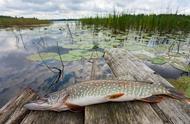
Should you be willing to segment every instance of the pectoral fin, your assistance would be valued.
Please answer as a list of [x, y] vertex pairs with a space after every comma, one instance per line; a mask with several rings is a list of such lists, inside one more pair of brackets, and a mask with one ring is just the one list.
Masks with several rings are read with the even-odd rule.
[[117, 93], [110, 95], [106, 96], [106, 98], [111, 99], [116, 99], [124, 95], [124, 93]]
[[71, 111], [77, 112], [85, 110], [84, 109], [84, 107], [77, 105], [69, 103], [65, 103], [65, 104], [69, 109]]
[[141, 101], [151, 103], [157, 103], [161, 102], [161, 99], [162, 101], [164, 97], [162, 96], [152, 96], [138, 100]]

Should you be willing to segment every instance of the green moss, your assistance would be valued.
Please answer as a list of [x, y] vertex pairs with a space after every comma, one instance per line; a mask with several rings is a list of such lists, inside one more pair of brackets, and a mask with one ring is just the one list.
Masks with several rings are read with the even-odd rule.
[[161, 65], [166, 63], [166, 59], [163, 57], [156, 57], [149, 60], [154, 64], [158, 64]]
[[185, 92], [185, 93], [189, 98], [190, 96], [190, 77], [184, 76], [182, 77], [178, 78], [180, 79], [174, 80], [169, 80], [169, 81], [173, 86], [174, 84], [174, 87], [180, 91]]

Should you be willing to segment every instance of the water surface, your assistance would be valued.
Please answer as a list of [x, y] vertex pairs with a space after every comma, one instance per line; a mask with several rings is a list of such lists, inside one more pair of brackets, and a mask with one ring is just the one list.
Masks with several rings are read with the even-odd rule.
[[[162, 45], [158, 50], [157, 45], [159, 44], [154, 44], [152, 39], [147, 40], [147, 38], [143, 39], [134, 32], [128, 33], [119, 34], [115, 35], [109, 30], [93, 29], [91, 28], [81, 27], [78, 22], [54, 22], [52, 25], [44, 27], [38, 27], [26, 29], [0, 29], [0, 99], [0, 107], [5, 104], [8, 100], [20, 92], [25, 88], [29, 87], [35, 90], [39, 95], [44, 95], [50, 92], [54, 92], [60, 90], [65, 87], [74, 83], [79, 82], [82, 80], [90, 80], [91, 68], [92, 63], [88, 61], [91, 57], [92, 53], [97, 49], [96, 55], [100, 58], [98, 61], [98, 68], [103, 72], [99, 75], [99, 79], [103, 79], [111, 77], [111, 72], [109, 68], [105, 63], [101, 56], [105, 48], [122, 47], [127, 49], [140, 58], [144, 60], [147, 65], [154, 70], [159, 74], [165, 78], [177, 78], [181, 76], [181, 71], [178, 69], [176, 69], [166, 63], [162, 65], [156, 65], [149, 62], [153, 59], [158, 56], [166, 56], [166, 54], [163, 50], [167, 50]], [[47, 64], [50, 67], [62, 68], [62, 64], [60, 61], [60, 56], [62, 57], [64, 65], [64, 78], [61, 78], [59, 82], [53, 83], [57, 77], [59, 73], [53, 73], [47, 68]], [[69, 31], [67, 23], [69, 24], [70, 32]], [[184, 49], [188, 49], [185, 46]], [[164, 45], [168, 45], [168, 43]]]

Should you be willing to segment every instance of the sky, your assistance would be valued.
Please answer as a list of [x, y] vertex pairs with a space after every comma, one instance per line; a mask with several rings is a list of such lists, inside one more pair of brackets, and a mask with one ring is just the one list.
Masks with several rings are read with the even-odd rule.
[[23, 16], [24, 17], [36, 17], [40, 19], [50, 19], [71, 18], [77, 18], [93, 16], [100, 15], [106, 15], [113, 12], [115, 10], [118, 12], [131, 13], [136, 14], [143, 13], [147, 14], [156, 13], [156, 14], [163, 13], [176, 13], [176, 10], [178, 10], [178, 13], [190, 15], [190, 0], [0, 0], [0, 15], [18, 16], [19, 17]]

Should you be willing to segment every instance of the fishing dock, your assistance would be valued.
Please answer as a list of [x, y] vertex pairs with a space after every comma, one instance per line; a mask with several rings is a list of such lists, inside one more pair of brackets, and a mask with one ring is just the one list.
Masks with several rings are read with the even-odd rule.
[[[62, 112], [42, 111], [30, 111], [23, 108], [24, 104], [30, 101], [38, 98], [37, 94], [30, 89], [26, 89], [21, 93], [10, 100], [5, 106], [0, 109], [0, 124], [62, 124], [190, 124], [190, 107], [174, 99], [166, 98], [159, 103], [153, 104], [146, 103], [138, 101], [125, 102], [113, 103], [108, 103], [93, 105], [85, 107], [84, 112], [74, 112], [66, 111]], [[169, 82], [156, 73], [147, 66], [140, 60], [134, 56], [129, 52], [123, 49], [119, 48], [114, 48], [109, 50], [108, 50], [104, 56], [105, 61], [113, 73], [112, 77], [113, 79], [126, 80], [149, 81], [156, 83], [162, 83], [168, 86], [172, 86]], [[96, 67], [97, 61], [94, 59], [92, 62], [92, 68], [91, 73], [89, 79], [97, 79], [97, 74], [98, 70]]]

